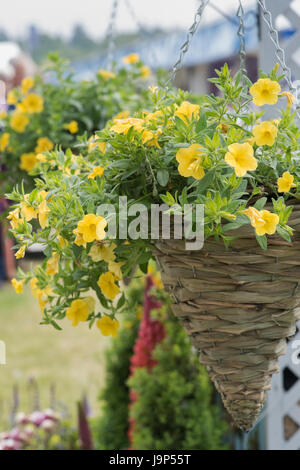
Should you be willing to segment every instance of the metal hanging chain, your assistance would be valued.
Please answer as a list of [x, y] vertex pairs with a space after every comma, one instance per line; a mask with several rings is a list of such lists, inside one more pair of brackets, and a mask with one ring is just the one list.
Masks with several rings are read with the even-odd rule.
[[242, 3], [242, 0], [239, 0], [239, 6], [236, 15], [239, 21], [239, 26], [237, 34], [240, 39], [239, 55], [240, 59], [240, 69], [242, 73], [242, 84], [246, 83], [244, 79], [247, 75], [246, 64], [246, 53], [245, 34], [244, 15], [244, 11]]
[[[297, 91], [296, 87], [292, 84], [292, 72], [290, 67], [286, 63], [285, 54], [284, 50], [280, 46], [278, 33], [277, 29], [273, 25], [273, 21], [271, 13], [266, 7], [265, 0], [257, 0], [259, 5], [261, 8], [263, 15], [263, 19], [267, 25], [270, 33], [270, 38], [273, 43], [275, 47], [275, 55], [279, 63], [282, 68], [284, 75], [284, 77], [288, 85], [290, 91], [293, 92]], [[298, 103], [296, 106], [296, 114], [300, 120], [300, 106]]]
[[113, 2], [107, 31], [106, 38], [108, 43], [107, 64], [107, 68], [110, 69], [112, 68], [114, 52], [115, 48], [115, 25], [117, 14], [119, 0], [113, 0]]
[[164, 88], [167, 93], [168, 89], [168, 86], [174, 79], [179, 69], [181, 68], [183, 60], [186, 54], [189, 49], [192, 39], [195, 34], [203, 15], [205, 9], [209, 2], [209, 0], [200, 0], [200, 5], [197, 10], [194, 19], [193, 25], [189, 28], [187, 36], [185, 41], [182, 45], [180, 49], [180, 53], [179, 57], [177, 61], [172, 68], [170, 76], [166, 83]]

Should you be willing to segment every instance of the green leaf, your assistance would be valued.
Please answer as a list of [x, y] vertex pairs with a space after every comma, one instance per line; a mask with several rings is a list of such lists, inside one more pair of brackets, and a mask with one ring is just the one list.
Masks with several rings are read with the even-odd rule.
[[202, 131], [207, 128], [207, 122], [205, 113], [202, 113], [200, 116], [198, 121], [196, 125], [196, 131], [197, 133]]
[[267, 201], [267, 199], [268, 198], [265, 197], [261, 198], [257, 201], [256, 202], [254, 205], [254, 206], [257, 210], [261, 210], [265, 205]]
[[237, 216], [236, 220], [223, 226], [223, 231], [225, 232], [230, 230], [234, 230], [240, 228], [240, 227], [249, 223], [249, 218], [245, 215], [240, 215], [242, 216]]
[[214, 180], [215, 174], [215, 170], [211, 168], [199, 182], [197, 185], [197, 193], [203, 193], [212, 182]]
[[291, 238], [290, 235], [286, 229], [279, 225], [277, 225], [277, 233], [285, 240], [289, 242], [291, 242]]
[[159, 169], [157, 173], [157, 179], [158, 183], [162, 186], [166, 186], [168, 183], [169, 179], [169, 175], [168, 171], [164, 169]]
[[267, 250], [267, 239], [266, 235], [260, 236], [256, 235], [256, 238], [260, 246], [263, 250]]

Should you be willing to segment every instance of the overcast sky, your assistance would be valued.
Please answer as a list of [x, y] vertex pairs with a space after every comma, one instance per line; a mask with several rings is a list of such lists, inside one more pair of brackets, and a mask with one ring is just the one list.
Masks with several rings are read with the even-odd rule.
[[[89, 33], [95, 37], [102, 36], [106, 30], [113, 0], [9, 0], [2, 3], [0, 22], [0, 27], [4, 27], [7, 31], [15, 35], [22, 34], [30, 24], [35, 24], [41, 29], [53, 33], [58, 33], [68, 36], [74, 24], [79, 23], [83, 24]], [[144, 25], [149, 27], [158, 26], [169, 29], [176, 27], [186, 28], [191, 24], [199, 0], [129, 0], [139, 21]], [[136, 25], [128, 11], [125, 0], [119, 0], [120, 6], [117, 19], [117, 30], [136, 30]], [[232, 9], [237, 9], [238, 0], [211, 0], [211, 2], [228, 13]], [[218, 14], [208, 5], [204, 21], [211, 21], [218, 18]], [[245, 5], [256, 3], [252, 0], [243, 0]]]

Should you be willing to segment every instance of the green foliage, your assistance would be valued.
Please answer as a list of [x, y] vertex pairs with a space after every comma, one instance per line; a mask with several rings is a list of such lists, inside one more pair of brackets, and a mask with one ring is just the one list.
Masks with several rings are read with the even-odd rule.
[[135, 424], [133, 436], [134, 448], [146, 450], [181, 449], [192, 450], [197, 449], [214, 450], [226, 448], [223, 441], [227, 426], [220, 416], [218, 408], [212, 404], [212, 389], [207, 374], [194, 353], [188, 338], [183, 329], [174, 318], [166, 321], [167, 335], [163, 342], [157, 346], [154, 355], [158, 362], [150, 372], [144, 369], [138, 369], [128, 382], [138, 397], [131, 410], [131, 417], [135, 419]]

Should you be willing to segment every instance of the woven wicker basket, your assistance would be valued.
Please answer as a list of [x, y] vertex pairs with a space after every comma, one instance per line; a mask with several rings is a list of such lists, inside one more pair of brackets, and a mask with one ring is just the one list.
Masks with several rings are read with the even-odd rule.
[[238, 232], [239, 239], [226, 251], [223, 244], [208, 240], [201, 251], [186, 251], [183, 240], [161, 240], [156, 243], [156, 257], [161, 270], [163, 283], [166, 289], [174, 298], [173, 310], [187, 331], [195, 348], [200, 352], [200, 361], [204, 364], [235, 424], [244, 431], [249, 431], [257, 419], [266, 397], [266, 392], [270, 387], [272, 375], [278, 371], [278, 357], [286, 352], [286, 338], [295, 334], [295, 322], [300, 319], [300, 271], [300, 207], [294, 209], [289, 222], [294, 229], [293, 243], [289, 243], [275, 236], [269, 237], [267, 251], [263, 251], [258, 245], [252, 229], [249, 225], [242, 227]]

